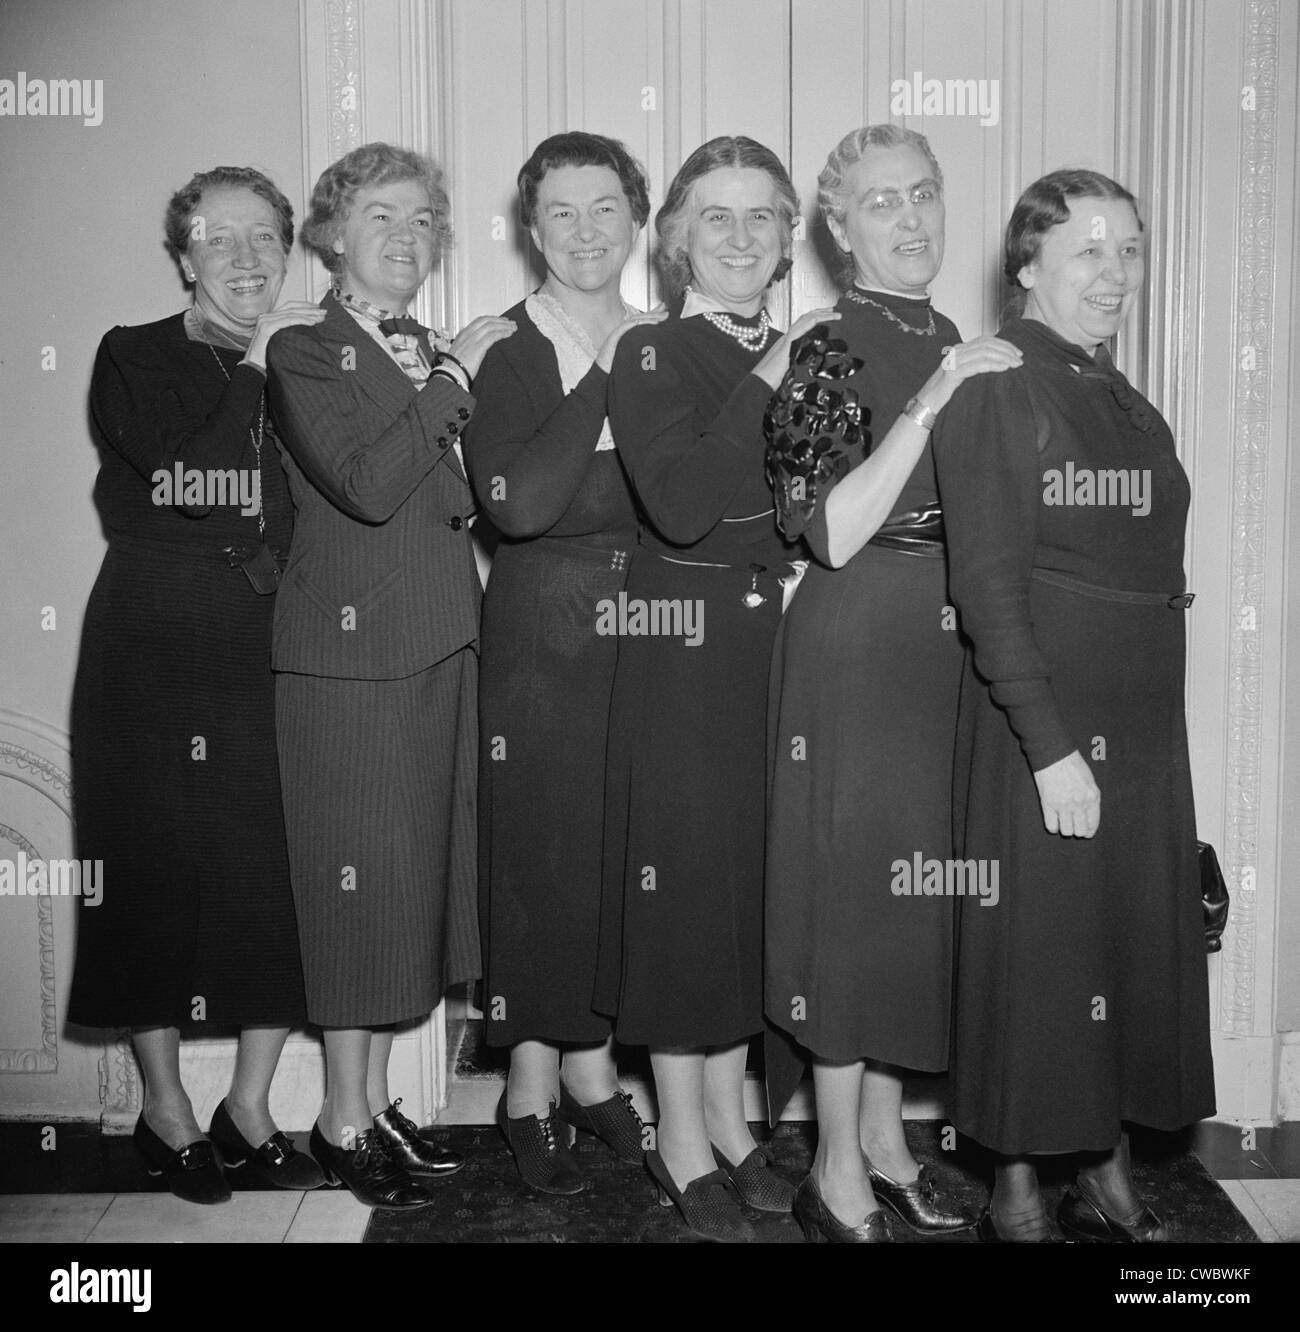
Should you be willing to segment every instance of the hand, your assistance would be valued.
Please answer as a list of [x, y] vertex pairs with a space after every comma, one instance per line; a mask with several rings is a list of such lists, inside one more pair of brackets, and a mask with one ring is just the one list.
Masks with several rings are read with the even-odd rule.
[[452, 343], [450, 351], [464, 367], [471, 378], [476, 376], [486, 353], [491, 345], [512, 335], [517, 327], [514, 321], [499, 316], [479, 316], [463, 328]]
[[265, 371], [266, 348], [272, 335], [280, 329], [294, 325], [309, 325], [319, 323], [325, 316], [326, 310], [315, 303], [304, 301], [289, 301], [258, 317], [253, 334], [243, 361]]
[[596, 358], [596, 363], [600, 369], [607, 373], [611, 370], [616, 349], [620, 339], [627, 331], [639, 325], [661, 323], [667, 316], [668, 312], [665, 307], [661, 306], [643, 314], [639, 313], [625, 320], [610, 333], [602, 344]]
[[840, 313], [830, 308], [819, 308], [806, 313], [794, 322], [790, 328], [768, 351], [751, 372], [765, 380], [774, 391], [779, 388], [789, 366], [791, 349], [794, 343], [818, 324], [841, 319]]
[[1066, 837], [1092, 838], [1098, 829], [1100, 818], [1100, 791], [1086, 762], [1077, 750], [1064, 758], [1033, 774], [1038, 789], [1045, 826], [1048, 832]]
[[955, 346], [945, 348], [941, 367], [930, 377], [917, 395], [924, 404], [937, 414], [946, 405], [961, 382], [977, 374], [1003, 371], [1019, 367], [1023, 362], [1023, 353], [1008, 341], [990, 335], [975, 338]]

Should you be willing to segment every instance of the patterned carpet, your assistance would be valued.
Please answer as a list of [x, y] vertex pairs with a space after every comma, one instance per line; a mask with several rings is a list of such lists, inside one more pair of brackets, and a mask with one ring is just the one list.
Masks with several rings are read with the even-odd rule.
[[[374, 1211], [366, 1232], [366, 1243], [693, 1243], [675, 1209], [657, 1205], [656, 1191], [644, 1169], [619, 1161], [603, 1144], [585, 1134], [578, 1137], [575, 1151], [590, 1185], [583, 1194], [562, 1199], [532, 1191], [520, 1179], [500, 1132], [492, 1127], [449, 1128], [440, 1140], [466, 1154], [467, 1168], [435, 1186], [437, 1204], [412, 1212]], [[1140, 1190], [1157, 1213], [1173, 1226], [1175, 1240], [1220, 1243], [1257, 1242], [1253, 1231], [1179, 1135], [1134, 1135], [1134, 1172]], [[917, 1158], [932, 1163], [942, 1189], [978, 1210], [987, 1199], [988, 1162], [976, 1148], [946, 1153], [939, 1149], [940, 1122], [907, 1121], [908, 1140]], [[781, 1125], [770, 1140], [780, 1168], [796, 1181], [808, 1171], [814, 1144], [814, 1127], [806, 1124]], [[794, 1219], [749, 1212], [760, 1242], [801, 1243], [803, 1238]], [[1072, 1174], [1065, 1160], [1042, 1168], [1043, 1193], [1049, 1209], [1053, 1209]], [[924, 1238], [896, 1224], [896, 1238], [904, 1243], [973, 1243], [971, 1231], [950, 1238]]]

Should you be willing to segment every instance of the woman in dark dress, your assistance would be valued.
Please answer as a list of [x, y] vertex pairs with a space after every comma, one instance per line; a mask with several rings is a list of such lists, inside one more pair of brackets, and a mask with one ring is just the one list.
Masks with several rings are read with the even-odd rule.
[[[846, 256], [846, 287], [835, 332], [852, 361], [830, 354], [825, 367], [840, 377], [816, 377], [818, 334], [803, 339], [769, 419], [771, 465], [781, 526], [788, 537], [805, 536], [814, 559], [778, 632], [773, 664], [771, 720], [773, 744], [766, 900], [766, 993], [768, 1018], [814, 1055], [819, 1151], [794, 1207], [809, 1238], [866, 1243], [890, 1238], [877, 1198], [915, 1229], [931, 1232], [959, 1230], [977, 1218], [937, 1198], [934, 1178], [912, 1158], [903, 1132], [901, 1068], [941, 1071], [948, 1063], [953, 899], [908, 883], [916, 858], [942, 864], [951, 858], [951, 770], [962, 653], [947, 596], [942, 524], [929, 439], [930, 426], [962, 379], [1019, 364], [1019, 351], [991, 337], [963, 343], [953, 323], [933, 311], [926, 291], [942, 264], [945, 230], [942, 174], [926, 140], [916, 132], [882, 124], [854, 131], [837, 145], [819, 179], [819, 202], [833, 237]], [[797, 387], [815, 382], [844, 397], [834, 449], [805, 462], [809, 437], [826, 438], [827, 424], [791, 419]], [[768, 1043], [774, 1118], [793, 1089], [780, 1048]]]
[[636, 312], [620, 295], [621, 273], [650, 208], [645, 174], [620, 142], [576, 131], [542, 141], [518, 174], [521, 217], [549, 270], [541, 288], [505, 314], [518, 331], [488, 351], [478, 378], [476, 414], [466, 438], [467, 463], [479, 502], [501, 535], [485, 597], [481, 630], [479, 813], [480, 904], [487, 1040], [512, 1046], [509, 1078], [497, 1116], [526, 1182], [548, 1193], [577, 1193], [584, 1180], [554, 1116], [598, 1134], [626, 1160], [641, 1161], [643, 1126], [617, 1081], [609, 1019], [591, 1010], [599, 915], [606, 735], [618, 639], [597, 634], [597, 605], [622, 591], [636, 530], [635, 513], [606, 419], [606, 387], [616, 345], [628, 329], [666, 316]]
[[447, 986], [478, 975], [479, 953], [475, 900], [476, 643], [480, 590], [469, 534], [472, 499], [459, 457], [458, 435], [474, 410], [469, 388], [489, 345], [514, 331], [512, 322], [487, 316], [472, 321], [450, 345], [406, 315], [449, 233], [449, 205], [437, 166], [414, 152], [375, 142], [361, 146], [328, 167], [314, 187], [305, 237], [335, 277], [319, 325], [282, 334], [270, 345], [271, 392], [296, 514], [295, 539], [277, 609], [272, 658], [289, 853], [302, 947], [308, 1018], [324, 1028], [327, 1094], [310, 1142], [325, 1171], [370, 1206], [421, 1207], [434, 1200], [422, 1181], [453, 1174], [464, 1160], [427, 1140], [389, 1095], [388, 1068], [395, 1023], [426, 1018]]
[[621, 635], [610, 729], [606, 872], [596, 1007], [615, 1014], [619, 1040], [650, 1045], [659, 1109], [657, 1150], [646, 1155], [652, 1174], [697, 1235], [741, 1241], [754, 1233], [725, 1187], [729, 1180], [754, 1206], [788, 1212], [794, 1189], [769, 1169], [745, 1122], [743, 1091], [747, 1041], [762, 1028], [762, 894], [765, 810], [765, 724], [770, 653], [794, 553], [776, 530], [763, 468], [762, 413], [787, 364], [790, 340], [830, 311], [813, 311], [783, 337], [774, 330], [763, 303], [768, 285], [785, 274], [797, 199], [785, 170], [769, 150], [747, 138], [719, 138], [696, 150], [679, 171], [656, 218], [664, 272], [674, 295], [667, 322], [620, 341], [610, 382], [610, 421], [644, 519], [624, 598], [609, 611], [606, 630]]
[[228, 1167], [249, 1162], [277, 1186], [318, 1186], [321, 1172], [277, 1130], [267, 1107], [270, 1085], [288, 1030], [306, 1016], [275, 751], [270, 642], [278, 559], [289, 546], [293, 516], [264, 399], [266, 346], [277, 328], [316, 322], [321, 314], [303, 301], [277, 306], [293, 235], [292, 207], [270, 180], [253, 169], [220, 167], [194, 176], [169, 202], [166, 241], [195, 295], [190, 309], [156, 323], [111, 331], [100, 344], [89, 397], [102, 460], [94, 495], [110, 545], [87, 607], [72, 707], [72, 740], [79, 856], [104, 863], [103, 902], [81, 911], [69, 1020], [94, 1027], [130, 1027], [146, 1090], [134, 1140], [151, 1168], [183, 1199], [208, 1203], [229, 1199], [229, 1188], [179, 1077], [180, 1028], [193, 1024], [242, 1027], [231, 1090], [214, 1115], [210, 1131]]
[[1136, 1194], [1130, 1173], [1125, 1122], [1172, 1130], [1214, 1112], [1204, 937], [1196, 885], [1196, 838], [1184, 713], [1184, 535], [1189, 488], [1166, 423], [1115, 369], [1104, 344], [1124, 322], [1144, 279], [1144, 238], [1132, 196], [1112, 180], [1091, 171], [1059, 171], [1028, 187], [1013, 213], [1005, 238], [1005, 276], [1027, 292], [1023, 314], [1000, 331], [1025, 354], [1022, 370], [964, 384], [942, 417], [934, 449], [949, 536], [952, 593], [973, 648], [961, 694], [956, 813], [960, 855], [999, 869], [1000, 899], [992, 910], [966, 900], [960, 907], [952, 1117], [955, 1127], [1002, 1155], [982, 1238], [1040, 1241], [1053, 1237], [1037, 1189], [1033, 1154], [1084, 1153], [1057, 1217], [1072, 1238], [1151, 1241], [1169, 1231]]

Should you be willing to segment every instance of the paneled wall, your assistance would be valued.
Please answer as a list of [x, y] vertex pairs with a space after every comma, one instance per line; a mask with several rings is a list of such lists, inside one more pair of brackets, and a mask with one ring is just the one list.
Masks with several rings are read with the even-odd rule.
[[[182, 292], [162, 251], [159, 221], [166, 194], [195, 169], [222, 160], [260, 164], [300, 200], [328, 162], [365, 139], [387, 138], [431, 151], [448, 171], [457, 241], [422, 300], [421, 314], [445, 328], [511, 305], [536, 283], [532, 257], [515, 221], [514, 174], [537, 140], [563, 128], [588, 128], [625, 139], [650, 170], [655, 204], [686, 153], [715, 133], [749, 133], [787, 159], [806, 214], [793, 274], [772, 304], [780, 322], [830, 299], [814, 180], [828, 150], [851, 127], [899, 118], [928, 135], [946, 175], [947, 257], [934, 296], [968, 336], [996, 328], [1000, 304], [998, 233], [1020, 189], [1044, 170], [1073, 163], [1114, 174], [1138, 194], [1151, 236], [1148, 295], [1118, 349], [1120, 362], [1170, 418], [1192, 480], [1189, 717], [1201, 834], [1218, 844], [1236, 901], [1223, 953], [1210, 962], [1221, 1115], [1255, 1123], [1300, 1113], [1300, 820], [1300, 731], [1287, 707], [1300, 690], [1299, 572], [1294, 538], [1300, 477], [1286, 450], [1300, 423], [1296, 346], [1298, 12], [1288, 0], [498, 0], [229, 0], [219, 8], [125, 0], [88, 7], [10, 0], [0, 10], [1, 72], [105, 79], [104, 125], [0, 120], [1, 220], [15, 264], [0, 334], [0, 425], [8, 469], [0, 525], [0, 854], [67, 842], [66, 723], [80, 614], [103, 548], [88, 493], [95, 468], [83, 416], [93, 346], [106, 327], [157, 318], [178, 307]], [[121, 1047], [78, 1043], [58, 1026], [70, 956], [70, 911], [0, 901], [0, 1111], [90, 1113], [133, 1105], [130, 1063]], [[894, 83], [915, 78], [996, 83], [997, 115], [893, 113]], [[430, 1114], [443, 1094], [439, 1022], [406, 1037], [401, 1089]], [[319, 1070], [305, 1038], [286, 1072], [284, 1096], [310, 1108]], [[658, 299], [644, 237], [627, 270], [624, 294], [641, 305]], [[319, 265], [296, 262], [289, 287], [314, 296], [325, 286]], [[227, 1049], [216, 1044], [191, 1056], [199, 1069], [217, 1068]], [[58, 371], [40, 369], [43, 346], [58, 347]], [[40, 629], [43, 606], [58, 607], [58, 631]]]

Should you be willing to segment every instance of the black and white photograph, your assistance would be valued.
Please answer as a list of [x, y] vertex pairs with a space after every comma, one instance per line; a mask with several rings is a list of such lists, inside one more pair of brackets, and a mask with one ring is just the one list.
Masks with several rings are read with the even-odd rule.
[[0, 1239], [26, 1308], [86, 1303], [185, 1317], [221, 1243], [263, 1285], [262, 1312], [333, 1311], [352, 1282], [393, 1283], [406, 1245], [619, 1245], [629, 1282], [644, 1276], [635, 1245], [744, 1260], [747, 1246], [891, 1243], [897, 1309], [920, 1296], [944, 1313], [998, 1279], [1005, 1310], [1028, 1316], [1066, 1289], [1080, 1313], [1137, 1305], [1282, 1307], [1284, 1249], [1300, 1241], [1300, 344], [1300, 6], [1269, 0], [0, 0], [0, 229], [8, 255], [0, 343]]

